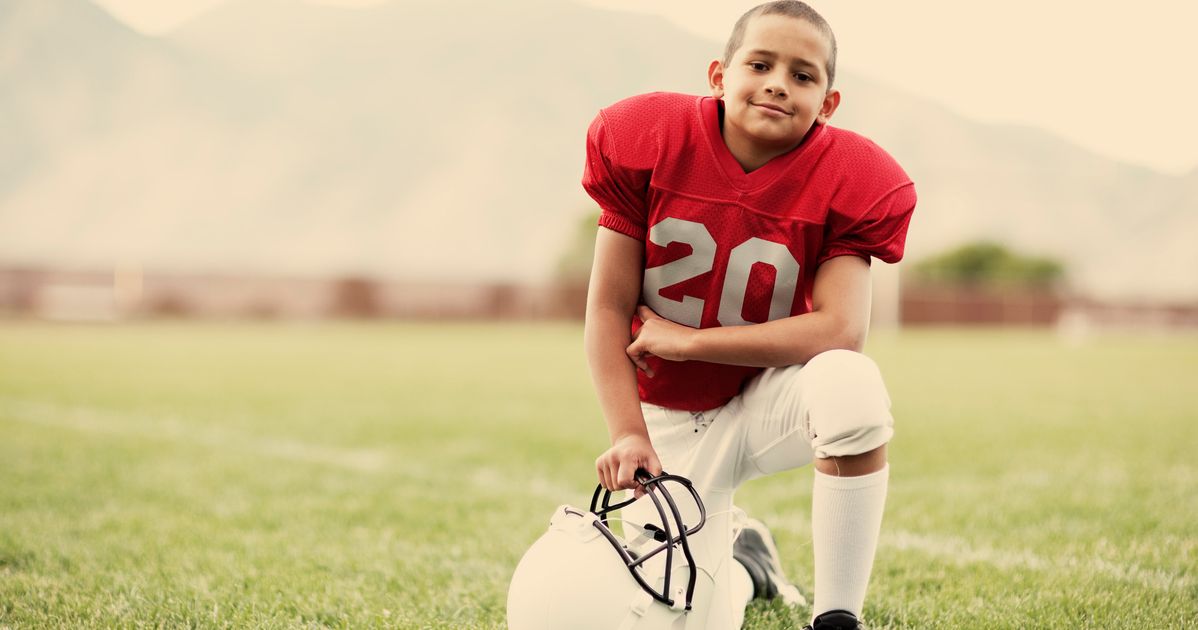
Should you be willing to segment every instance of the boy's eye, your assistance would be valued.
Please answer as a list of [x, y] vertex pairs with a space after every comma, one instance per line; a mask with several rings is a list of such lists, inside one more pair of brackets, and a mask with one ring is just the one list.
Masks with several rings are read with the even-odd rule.
[[754, 70], [763, 71], [767, 70], [768, 66], [764, 63], [760, 62], [750, 62], [749, 64]]
[[797, 81], [802, 82], [808, 82], [814, 80], [811, 76], [805, 73], [795, 73], [793, 76]]

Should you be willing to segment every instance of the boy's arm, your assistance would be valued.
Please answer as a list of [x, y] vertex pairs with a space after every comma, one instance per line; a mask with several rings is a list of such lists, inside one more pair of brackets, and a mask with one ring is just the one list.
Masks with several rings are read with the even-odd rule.
[[670, 322], [642, 305], [637, 312], [646, 322], [626, 352], [643, 368], [642, 355], [649, 354], [670, 360], [699, 360], [716, 363], [761, 367], [778, 367], [804, 363], [819, 353], [833, 349], [862, 350], [868, 329], [871, 301], [870, 265], [864, 258], [847, 255], [829, 259], [820, 266], [814, 278], [811, 312], [758, 324], [697, 329]]
[[640, 300], [643, 263], [643, 244], [635, 239], [600, 226], [597, 234], [594, 260], [588, 293], [584, 334], [584, 343], [593, 382], [609, 432], [612, 446], [595, 461], [600, 483], [610, 490], [635, 488], [640, 492], [633, 476], [639, 467], [654, 475], [661, 474], [661, 465], [650, 441], [640, 406], [635, 367], [625, 352], [631, 340], [631, 320]]

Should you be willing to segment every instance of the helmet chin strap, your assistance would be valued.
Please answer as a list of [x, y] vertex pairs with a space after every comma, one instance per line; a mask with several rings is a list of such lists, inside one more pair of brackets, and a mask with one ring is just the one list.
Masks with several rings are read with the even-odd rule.
[[653, 597], [643, 590], [636, 592], [631, 603], [629, 611], [616, 630], [633, 630], [639, 621], [646, 613], [652, 605], [654, 601]]
[[[640, 532], [634, 539], [626, 539], [626, 546], [632, 549], [638, 548], [651, 540], [664, 543], [667, 539], [665, 530], [650, 523], [641, 523], [621, 518], [611, 519], [636, 528]], [[706, 513], [706, 518], [710, 520], [726, 514], [732, 514], [743, 515], [743, 510], [734, 506], [723, 511]], [[734, 538], [742, 526], [734, 525]]]

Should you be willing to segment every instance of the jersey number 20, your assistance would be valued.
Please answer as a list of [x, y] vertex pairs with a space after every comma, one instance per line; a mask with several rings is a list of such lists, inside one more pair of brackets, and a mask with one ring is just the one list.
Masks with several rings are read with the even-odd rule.
[[[713, 270], [717, 250], [716, 243], [709, 230], [701, 223], [675, 218], [667, 218], [653, 226], [649, 232], [649, 240], [662, 248], [676, 242], [687, 244], [693, 249], [691, 254], [677, 260], [645, 270], [643, 287], [644, 299], [648, 306], [667, 319], [696, 328], [700, 327], [705, 299], [685, 295], [681, 302], [662, 297], [661, 290]], [[744, 301], [753, 264], [761, 263], [773, 267], [776, 272], [768, 318], [774, 320], [789, 316], [798, 284], [800, 265], [785, 245], [754, 237], [734, 247], [730, 253], [719, 303], [718, 320], [723, 327], [753, 323], [743, 318]]]

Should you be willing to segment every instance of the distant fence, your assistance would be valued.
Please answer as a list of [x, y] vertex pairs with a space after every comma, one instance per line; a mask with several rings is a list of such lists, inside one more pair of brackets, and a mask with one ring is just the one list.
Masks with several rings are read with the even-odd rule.
[[[586, 283], [582, 280], [533, 286], [489, 283], [410, 282], [351, 276], [335, 278], [299, 278], [202, 274], [148, 274], [132, 269], [103, 272], [0, 268], [0, 314], [54, 320], [108, 321], [162, 317], [264, 319], [379, 318], [416, 319], [581, 319], [585, 311]], [[903, 325], [992, 325], [1198, 328], [1198, 303], [1111, 302], [1064, 296], [1048, 291], [1004, 291], [906, 285], [901, 292], [899, 321]]]
[[58, 320], [109, 321], [134, 318], [172, 317], [185, 318], [315, 319], [326, 318], [492, 319], [582, 318], [586, 287], [576, 283], [539, 286], [489, 283], [415, 282], [380, 280], [362, 277], [308, 278], [206, 274], [146, 274], [133, 270], [106, 272], [25, 269], [0, 269], [0, 314]]
[[1198, 301], [1187, 303], [1100, 300], [1083, 296], [1071, 296], [1045, 289], [1009, 289], [907, 285], [902, 292], [900, 302], [900, 321], [904, 326], [945, 325], [1088, 326], [1104, 328], [1198, 328]]
[[1042, 290], [1003, 290], [979, 288], [917, 286], [904, 288], [900, 298], [900, 320], [902, 324], [913, 325], [942, 324], [992, 324], [1049, 326], [1057, 322], [1064, 307], [1064, 299], [1052, 291]]

